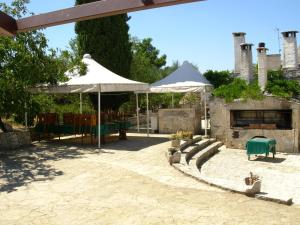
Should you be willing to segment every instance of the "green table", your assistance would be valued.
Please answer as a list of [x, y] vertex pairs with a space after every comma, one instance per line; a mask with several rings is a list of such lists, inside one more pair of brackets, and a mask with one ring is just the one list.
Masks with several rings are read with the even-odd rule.
[[265, 154], [266, 156], [267, 157], [271, 151], [273, 154], [273, 158], [275, 157], [276, 151], [276, 141], [275, 139], [263, 138], [254, 138], [249, 140], [248, 141], [246, 145], [248, 158], [249, 161], [251, 153], [252, 154]]

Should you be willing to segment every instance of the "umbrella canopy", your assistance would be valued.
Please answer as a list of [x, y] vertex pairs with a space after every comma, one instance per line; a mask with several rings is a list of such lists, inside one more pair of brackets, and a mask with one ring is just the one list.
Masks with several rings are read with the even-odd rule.
[[150, 92], [153, 93], [170, 93], [174, 92], [179, 93], [192, 92], [196, 92], [209, 91], [213, 87], [207, 79], [191, 64], [186, 61], [185, 61], [181, 67], [180, 67], [175, 71], [166, 77], [161, 80], [154, 83], [150, 85]]
[[65, 75], [71, 79], [64, 83], [54, 86], [42, 86], [36, 87], [31, 89], [32, 92], [59, 93], [76, 93], [101, 92], [119, 92], [140, 91], [144, 91], [150, 88], [148, 84], [135, 81], [127, 79], [118, 75], [107, 69], [101, 65], [91, 58], [90, 54], [85, 54], [82, 61], [86, 64], [87, 68], [86, 75], [80, 76], [78, 69], [71, 70], [66, 72]]

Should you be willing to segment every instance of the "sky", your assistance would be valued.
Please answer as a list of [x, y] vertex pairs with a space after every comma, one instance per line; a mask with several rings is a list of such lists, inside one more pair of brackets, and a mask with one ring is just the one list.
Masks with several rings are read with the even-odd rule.
[[[255, 46], [253, 53], [254, 64], [256, 61], [256, 48], [259, 42], [265, 42], [270, 54], [275, 54], [279, 52], [278, 31], [296, 30], [300, 31], [300, 13], [299, 15], [300, 4], [300, 0], [208, 0], [201, 2], [191, 3], [155, 9], [136, 12], [128, 14], [131, 18], [129, 22], [130, 30], [130, 35], [141, 39], [149, 37], [153, 39], [153, 45], [159, 49], [162, 54], [167, 54], [167, 63], [168, 65], [177, 60], [181, 63], [186, 60], [198, 66], [199, 69], [202, 73], [209, 69], [218, 70], [232, 70], [234, 66], [233, 43], [232, 32], [246, 32], [246, 42], [254, 44]], [[45, 29], [44, 32], [48, 38], [50, 47], [64, 49], [67, 47], [70, 40], [75, 37], [74, 28], [74, 23], [70, 24]], [[28, 6], [29, 10], [37, 14], [70, 7], [74, 5], [75, 0], [32, 0]], [[9, 4], [12, 0], [0, 0]]]

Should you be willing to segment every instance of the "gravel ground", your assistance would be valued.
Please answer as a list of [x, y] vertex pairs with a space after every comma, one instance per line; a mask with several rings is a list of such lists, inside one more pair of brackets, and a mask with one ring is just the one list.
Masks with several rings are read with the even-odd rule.
[[286, 206], [254, 199], [242, 195], [225, 192], [198, 182], [181, 174], [169, 166], [164, 155], [169, 143], [165, 136], [157, 135], [150, 138], [146, 138], [139, 135], [131, 135], [128, 141], [119, 141], [109, 143], [100, 151], [93, 147], [60, 143], [45, 143], [10, 154], [0, 153], [0, 225], [42, 225], [55, 224], [59, 225], [92, 224], [231, 224], [299, 224], [300, 218], [300, 208], [295, 206]]

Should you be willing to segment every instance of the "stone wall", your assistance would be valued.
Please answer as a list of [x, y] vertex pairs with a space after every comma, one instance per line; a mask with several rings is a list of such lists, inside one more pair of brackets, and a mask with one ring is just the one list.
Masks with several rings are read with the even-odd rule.
[[159, 121], [159, 133], [174, 133], [179, 130], [189, 131], [193, 131], [195, 135], [196, 134], [199, 134], [201, 130], [201, 111], [193, 108], [183, 108], [181, 109], [160, 109], [158, 113]]
[[[240, 101], [236, 101], [232, 103], [225, 103], [224, 100], [217, 98], [212, 99], [210, 102], [211, 133], [212, 136], [222, 141], [229, 147], [235, 148], [244, 149], [246, 144], [247, 140], [255, 136], [263, 136], [276, 139], [277, 143], [277, 150], [281, 152], [299, 152], [300, 148], [300, 104], [293, 101], [282, 100], [272, 97], [267, 97], [261, 101], [248, 100], [247, 102]], [[272, 130], [256, 129], [230, 128], [230, 110], [279, 110], [281, 109], [292, 109], [292, 130], [282, 130], [276, 129]], [[233, 133], [234, 131], [238, 133], [238, 138], [233, 138]]]
[[30, 133], [29, 131], [13, 131], [15, 132], [4, 133], [0, 133], [0, 150], [12, 150], [23, 146], [27, 146], [31, 144], [31, 140]]
[[281, 67], [281, 55], [279, 54], [270, 54], [268, 55], [267, 56], [267, 70], [279, 70]]

